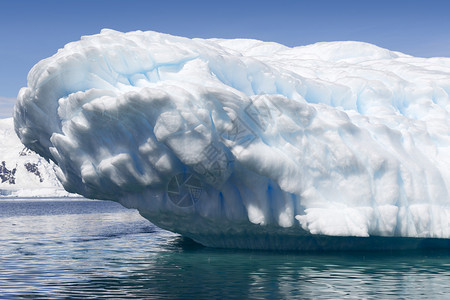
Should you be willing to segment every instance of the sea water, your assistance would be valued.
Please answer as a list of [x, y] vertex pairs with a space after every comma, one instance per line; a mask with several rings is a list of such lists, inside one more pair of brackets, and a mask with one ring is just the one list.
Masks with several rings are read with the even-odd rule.
[[102, 299], [259, 299], [305, 299], [328, 298], [369, 299], [430, 298], [441, 299], [450, 298], [450, 254], [448, 250], [441, 251], [337, 252], [270, 252], [214, 249], [203, 247], [178, 235], [159, 229], [142, 217], [134, 210], [126, 209], [113, 202], [79, 199], [0, 199], [0, 299]]

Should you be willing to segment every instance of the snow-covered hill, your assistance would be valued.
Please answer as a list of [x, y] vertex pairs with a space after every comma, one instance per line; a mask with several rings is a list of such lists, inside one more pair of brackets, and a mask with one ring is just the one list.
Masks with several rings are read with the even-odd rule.
[[48, 162], [37, 154], [25, 148], [16, 135], [14, 131], [13, 120], [11, 117], [6, 119], [0, 119], [0, 197], [62, 197], [71, 195], [63, 189], [56, 177], [53, 170], [53, 164]]

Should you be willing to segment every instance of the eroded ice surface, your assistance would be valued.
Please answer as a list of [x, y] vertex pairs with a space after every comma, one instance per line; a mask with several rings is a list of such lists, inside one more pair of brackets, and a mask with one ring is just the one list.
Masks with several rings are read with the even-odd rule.
[[128, 207], [134, 207], [155, 224], [211, 246], [263, 247], [273, 240], [260, 238], [256, 246], [251, 236], [276, 236], [276, 244], [286, 238], [311, 234], [337, 236], [389, 236], [450, 238], [450, 99], [450, 58], [418, 58], [359, 42], [334, 42], [291, 48], [278, 44], [252, 40], [190, 39], [152, 32], [122, 33], [104, 29], [101, 34], [83, 37], [80, 41], [68, 44], [55, 55], [38, 63], [28, 74], [28, 86], [20, 90], [14, 115], [16, 132], [25, 145], [59, 165], [57, 175], [67, 190], [89, 197], [115, 200]]

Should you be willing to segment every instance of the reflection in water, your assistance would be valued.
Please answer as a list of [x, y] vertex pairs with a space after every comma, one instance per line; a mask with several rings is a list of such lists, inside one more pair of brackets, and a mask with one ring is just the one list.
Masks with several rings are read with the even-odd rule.
[[[67, 290], [87, 293], [93, 289], [100, 291], [118, 287], [117, 296], [131, 296], [140, 298], [152, 295], [163, 298], [234, 298], [238, 296], [244, 298], [264, 298], [271, 299], [297, 297], [313, 298], [322, 297], [330, 298], [347, 297], [358, 299], [374, 297], [378, 296], [382, 298], [417, 297], [441, 294], [446, 296], [450, 291], [447, 285], [450, 274], [450, 264], [441, 263], [450, 256], [435, 253], [428, 257], [418, 253], [412, 255], [396, 254], [389, 255], [360, 253], [346, 254], [313, 254], [236, 252], [225, 250], [199, 249], [186, 249], [178, 242], [156, 256], [134, 261], [132, 267], [118, 276], [113, 277], [93, 276], [87, 282], [68, 283]], [[121, 268], [126, 261], [116, 261], [113, 268]]]
[[[134, 211], [124, 209], [114, 203], [84, 200], [79, 203], [70, 205], [61, 202], [70, 212], [59, 207], [59, 214], [43, 213], [38, 214], [21, 212], [15, 215], [0, 215], [0, 249], [1, 253], [0, 290], [5, 297], [49, 298], [54, 297], [87, 298], [155, 298], [159, 299], [248, 298], [252, 299], [299, 298], [402, 298], [443, 297], [450, 294], [450, 255], [448, 251], [432, 252], [358, 252], [312, 253], [244, 251], [205, 248], [179, 236], [159, 229], [149, 223]], [[10, 210], [14, 203], [0, 202], [0, 209]], [[42, 200], [41, 204], [44, 208], [49, 204]], [[55, 201], [51, 206], [59, 206]]]

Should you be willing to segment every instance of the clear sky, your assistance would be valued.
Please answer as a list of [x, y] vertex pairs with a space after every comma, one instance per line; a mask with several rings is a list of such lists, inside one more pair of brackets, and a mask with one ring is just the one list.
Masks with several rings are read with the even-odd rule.
[[0, 111], [0, 118], [11, 105], [11, 98], [15, 98], [20, 87], [25, 86], [27, 73], [37, 61], [52, 55], [67, 43], [78, 40], [80, 36], [98, 33], [103, 28], [109, 28], [121, 31], [142, 30], [152, 30], [189, 37], [253, 38], [268, 41], [274, 41], [290, 46], [305, 45], [322, 41], [356, 40], [372, 43], [385, 48], [423, 57], [440, 56], [450, 57], [450, 1], [440, 0], [326, 0], [292, 1], [283, 0], [263, 1], [226, 0], [218, 1], [184, 1], [162, 0], [158, 1], [130, 0], [52, 0], [0, 0]]

